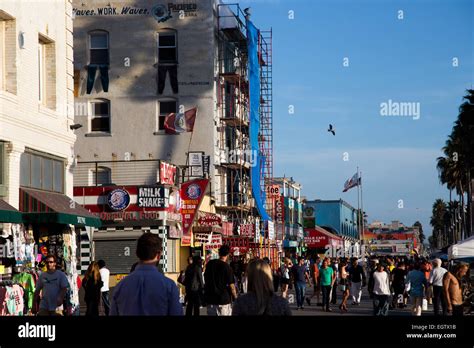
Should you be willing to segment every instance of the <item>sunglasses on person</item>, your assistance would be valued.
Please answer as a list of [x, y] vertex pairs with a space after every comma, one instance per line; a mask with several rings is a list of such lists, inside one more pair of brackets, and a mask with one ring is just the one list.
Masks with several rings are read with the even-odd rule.
[[53, 264], [57, 262], [54, 261], [46, 261], [47, 264]]

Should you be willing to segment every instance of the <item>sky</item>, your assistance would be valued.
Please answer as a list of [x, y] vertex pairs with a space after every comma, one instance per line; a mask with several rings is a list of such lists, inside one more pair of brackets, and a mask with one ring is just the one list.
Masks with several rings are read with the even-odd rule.
[[[439, 183], [436, 161], [457, 117], [459, 108], [466, 89], [474, 87], [474, 1], [469, 0], [240, 0], [241, 8], [251, 7], [251, 20], [262, 30], [273, 28], [274, 175], [292, 177], [303, 186], [302, 194], [309, 199], [344, 199], [357, 208], [357, 192], [355, 188], [346, 193], [342, 192], [344, 182], [353, 175], [358, 167], [362, 174], [364, 210], [367, 214], [369, 222], [376, 220], [387, 222], [398, 220], [407, 225], [420, 221], [427, 236], [431, 234], [430, 218], [433, 202], [438, 198], [449, 199], [449, 191]], [[382, 116], [381, 103], [414, 103], [413, 108], [419, 107], [419, 115], [414, 108], [407, 116]], [[327, 131], [329, 123], [336, 129], [336, 137]]]

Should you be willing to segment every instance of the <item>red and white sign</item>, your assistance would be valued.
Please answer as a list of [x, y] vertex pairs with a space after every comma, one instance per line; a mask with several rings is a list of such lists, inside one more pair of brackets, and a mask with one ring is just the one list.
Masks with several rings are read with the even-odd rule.
[[239, 228], [240, 228], [240, 235], [241, 237], [254, 238], [254, 225], [252, 224], [241, 224]]
[[204, 212], [198, 212], [198, 224], [201, 226], [219, 226], [223, 223], [221, 217], [215, 214]]
[[325, 248], [328, 244], [332, 247], [343, 247], [343, 242], [342, 238], [338, 237], [339, 236], [334, 235], [320, 227], [313, 228], [315, 229], [309, 228], [304, 230], [304, 242], [307, 244], [308, 248]]
[[195, 233], [193, 234], [194, 242], [197, 243], [203, 244], [206, 243], [211, 243], [212, 241], [212, 234], [208, 233]]
[[177, 167], [171, 164], [161, 161], [160, 162], [159, 179], [159, 183], [162, 184], [171, 185], [175, 185], [175, 182]]
[[267, 186], [267, 191], [266, 193], [267, 197], [280, 197], [280, 187], [277, 185], [271, 185]]
[[205, 245], [206, 250], [217, 249], [218, 249], [223, 245], [222, 236], [223, 235], [217, 234], [212, 234], [212, 238], [210, 243]]
[[183, 224], [183, 237], [189, 237], [189, 243], [191, 240], [191, 227], [196, 217], [196, 213], [201, 203], [210, 179], [197, 179], [195, 180], [189, 181], [181, 185], [180, 194], [182, 203], [181, 208], [181, 212]]
[[231, 247], [231, 253], [235, 256], [239, 256], [246, 253], [247, 252], [249, 248], [247, 247]]

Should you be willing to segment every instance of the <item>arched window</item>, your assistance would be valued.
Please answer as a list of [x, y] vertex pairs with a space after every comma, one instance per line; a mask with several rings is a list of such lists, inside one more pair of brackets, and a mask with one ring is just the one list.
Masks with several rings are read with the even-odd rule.
[[90, 131], [91, 133], [95, 132], [110, 133], [111, 129], [110, 112], [110, 101], [106, 99], [97, 99], [90, 101]]
[[102, 65], [108, 65], [110, 61], [109, 56], [109, 33], [104, 30], [95, 30], [90, 32], [89, 33], [89, 64]]

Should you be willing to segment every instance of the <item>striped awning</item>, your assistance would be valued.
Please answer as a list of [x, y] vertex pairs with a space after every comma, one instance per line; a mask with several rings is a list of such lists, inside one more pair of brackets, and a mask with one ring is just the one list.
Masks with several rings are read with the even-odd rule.
[[0, 199], [0, 224], [1, 222], [8, 223], [22, 223], [23, 221], [22, 213], [4, 201]]
[[101, 227], [101, 220], [95, 216], [81, 206], [72, 199], [63, 194], [24, 188], [20, 188], [20, 209], [23, 213], [24, 221], [31, 223], [46, 223], [69, 224], [77, 226], [84, 226]]

